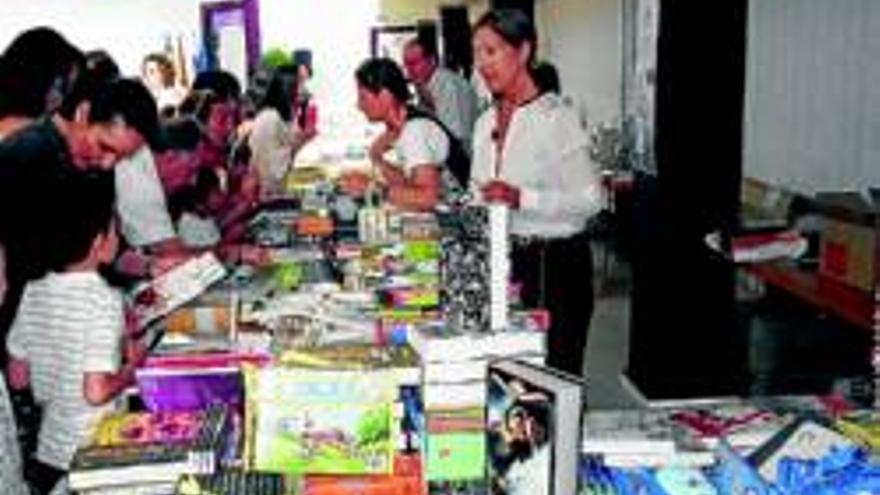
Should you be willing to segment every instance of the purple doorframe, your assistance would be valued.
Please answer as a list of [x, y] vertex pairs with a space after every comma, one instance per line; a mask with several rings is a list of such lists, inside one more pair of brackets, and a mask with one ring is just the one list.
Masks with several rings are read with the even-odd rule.
[[259, 67], [261, 50], [260, 43], [259, 0], [228, 0], [217, 2], [205, 3], [201, 5], [201, 14], [202, 36], [203, 42], [208, 49], [209, 64], [211, 68], [216, 69], [219, 65], [216, 56], [216, 34], [222, 26], [243, 25], [245, 33], [245, 44], [248, 72], [252, 73]]

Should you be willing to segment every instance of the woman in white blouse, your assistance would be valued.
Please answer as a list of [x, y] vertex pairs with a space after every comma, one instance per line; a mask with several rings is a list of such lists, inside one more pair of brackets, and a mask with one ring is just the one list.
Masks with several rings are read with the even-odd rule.
[[370, 162], [378, 169], [387, 187], [387, 198], [390, 203], [402, 209], [411, 210], [431, 210], [440, 203], [451, 202], [460, 187], [451, 171], [464, 169], [469, 166], [469, 160], [461, 144], [449, 130], [433, 115], [418, 109], [408, 104], [411, 96], [402, 70], [393, 60], [385, 58], [372, 58], [363, 62], [355, 72], [358, 94], [358, 107], [370, 122], [383, 123], [385, 131], [374, 140], [369, 149]]
[[248, 144], [251, 150], [251, 165], [258, 175], [260, 186], [260, 195], [263, 200], [284, 195], [283, 180], [292, 166], [297, 152], [317, 134], [315, 126], [300, 128], [297, 124], [297, 116], [295, 112], [297, 97], [297, 69], [293, 66], [281, 66], [275, 70], [264, 97], [258, 107], [258, 111], [251, 128]]
[[494, 97], [493, 105], [475, 123], [471, 190], [486, 202], [505, 202], [512, 209], [510, 231], [513, 237], [513, 276], [521, 283], [524, 303], [530, 307], [543, 307], [551, 312], [551, 327], [548, 339], [548, 364], [577, 375], [582, 374], [583, 356], [593, 304], [591, 251], [584, 230], [588, 218], [600, 209], [601, 191], [597, 171], [587, 152], [588, 138], [578, 121], [577, 115], [552, 92], [541, 93], [532, 73], [537, 43], [536, 31], [532, 20], [518, 9], [497, 9], [486, 14], [474, 25], [473, 44], [477, 70]]

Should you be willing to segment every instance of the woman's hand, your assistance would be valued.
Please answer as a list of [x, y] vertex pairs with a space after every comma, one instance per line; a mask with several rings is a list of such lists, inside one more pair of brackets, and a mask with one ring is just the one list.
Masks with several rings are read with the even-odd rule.
[[520, 189], [500, 180], [490, 180], [480, 187], [485, 202], [499, 202], [507, 204], [511, 209], [518, 209], [520, 205]]

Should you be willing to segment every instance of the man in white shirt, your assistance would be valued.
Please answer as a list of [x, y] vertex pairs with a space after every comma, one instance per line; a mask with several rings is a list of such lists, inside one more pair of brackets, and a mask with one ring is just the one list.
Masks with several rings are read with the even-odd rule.
[[406, 75], [415, 86], [420, 106], [434, 113], [437, 117], [465, 146], [469, 153], [472, 132], [478, 113], [477, 95], [468, 80], [453, 71], [439, 66], [436, 51], [416, 38], [405, 44], [403, 58]]
[[176, 235], [168, 210], [165, 195], [156, 168], [154, 157], [149, 148], [144, 146], [129, 158], [122, 160], [114, 170], [117, 195], [117, 209], [120, 219], [120, 231], [130, 246], [142, 247], [159, 243], [173, 239]]

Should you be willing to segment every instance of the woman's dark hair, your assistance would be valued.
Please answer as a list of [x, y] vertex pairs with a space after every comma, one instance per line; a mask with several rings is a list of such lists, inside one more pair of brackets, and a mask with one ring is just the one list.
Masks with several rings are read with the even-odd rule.
[[17, 115], [36, 118], [48, 112], [54, 111], [53, 105], [60, 103], [70, 90], [76, 76], [82, 69], [85, 59], [81, 51], [71, 44], [58, 31], [45, 27], [38, 27], [23, 32], [17, 36], [0, 56], [0, 116]]
[[121, 73], [117, 64], [110, 54], [104, 50], [99, 49], [86, 52], [85, 57], [85, 65], [87, 70], [93, 73], [101, 80], [111, 81], [121, 77]]
[[237, 101], [241, 96], [241, 85], [236, 77], [232, 73], [222, 70], [211, 70], [200, 72], [193, 83], [192, 90], [210, 90], [217, 94], [221, 99]]
[[264, 95], [257, 107], [258, 111], [268, 107], [276, 110], [284, 121], [289, 122], [293, 116], [292, 105], [292, 101], [295, 99], [297, 90], [297, 71], [295, 65], [283, 65], [276, 68], [273, 73]]
[[406, 103], [410, 98], [410, 94], [406, 79], [402, 71], [396, 62], [388, 58], [372, 58], [363, 62], [355, 72], [355, 76], [358, 83], [373, 93], [378, 93], [383, 89], [387, 90], [401, 103]]
[[540, 61], [531, 71], [532, 77], [540, 92], [543, 93], [548, 93], [560, 94], [561, 90], [558, 72], [554, 65], [545, 61]]
[[537, 32], [533, 20], [522, 10], [514, 8], [499, 8], [485, 13], [475, 24], [473, 29], [474, 33], [483, 28], [489, 28], [506, 42], [512, 46], [518, 49], [525, 43], [529, 43], [532, 47], [528, 62], [530, 68], [534, 63], [537, 47]]

